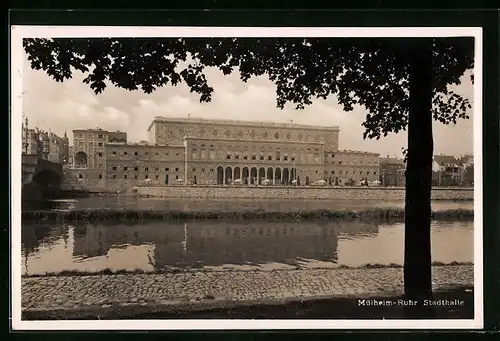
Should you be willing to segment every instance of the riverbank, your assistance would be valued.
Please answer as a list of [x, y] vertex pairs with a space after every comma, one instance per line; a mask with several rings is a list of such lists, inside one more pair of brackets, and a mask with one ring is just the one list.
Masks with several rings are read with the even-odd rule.
[[[238, 271], [265, 271], [288, 270], [300, 270], [305, 268], [298, 266], [288, 266], [288, 269], [279, 268], [273, 267], [267, 268], [256, 265], [244, 265], [228, 267], [226, 266], [213, 267], [215, 266], [205, 267], [195, 262], [191, 267], [176, 268], [172, 267], [163, 269], [147, 270], [138, 269], [130, 270], [125, 269], [115, 270], [107, 268], [101, 270], [95, 271], [65, 270], [58, 272], [47, 272], [43, 274], [34, 274], [22, 275], [24, 278], [39, 277], [73, 276], [75, 277], [82, 276], [113, 275], [156, 274], [175, 273], [201, 271], [217, 272]], [[403, 265], [394, 263], [388, 264], [376, 264], [369, 263], [364, 265], [358, 266], [337, 265], [332, 263], [330, 267], [314, 267], [315, 270], [336, 269], [374, 269], [397, 268], [403, 268]], [[432, 266], [473, 266], [472, 262], [458, 262], [454, 261], [449, 263], [437, 262], [432, 262]]]
[[[404, 220], [404, 208], [372, 208], [368, 209], [348, 210], [343, 209], [339, 210], [305, 210], [289, 212], [259, 210], [261, 209], [230, 211], [164, 211], [121, 209], [91, 209], [69, 210], [52, 210], [22, 211], [22, 221], [63, 221], [67, 222], [80, 221], [131, 221], [154, 220], [235, 220], [263, 220], [280, 221], [315, 220], [368, 220], [373, 221]], [[474, 210], [468, 209], [453, 209], [432, 212], [431, 218], [435, 220], [457, 220], [474, 221]]]
[[[112, 319], [133, 318], [141, 315], [146, 318], [156, 315], [187, 318], [199, 311], [212, 311], [212, 318], [225, 318], [224, 313], [213, 313], [214, 309], [221, 309], [228, 314], [233, 309], [240, 309], [239, 318], [251, 318], [248, 307], [259, 307], [261, 313], [273, 305], [272, 312], [261, 317], [276, 318], [285, 316], [272, 314], [285, 306], [322, 299], [331, 302], [336, 299], [348, 299], [350, 303], [346, 303], [352, 310], [336, 312], [346, 315], [342, 318], [356, 318], [366, 312], [365, 307], [355, 308], [352, 304], [358, 300], [379, 297], [397, 297], [403, 294], [403, 273], [401, 268], [337, 268], [331, 269], [275, 270], [271, 271], [199, 271], [175, 273], [145, 274], [123, 274], [103, 275], [22, 277], [21, 284], [23, 319]], [[449, 266], [434, 266], [432, 270], [433, 290], [438, 291], [447, 291], [449, 299], [454, 299], [450, 294], [457, 288], [471, 288], [473, 284], [473, 265], [451, 265]], [[328, 309], [322, 308], [323, 313], [328, 313]], [[296, 317], [289, 313], [288, 318]], [[336, 314], [331, 310], [332, 317]], [[469, 299], [467, 305], [472, 304]]]

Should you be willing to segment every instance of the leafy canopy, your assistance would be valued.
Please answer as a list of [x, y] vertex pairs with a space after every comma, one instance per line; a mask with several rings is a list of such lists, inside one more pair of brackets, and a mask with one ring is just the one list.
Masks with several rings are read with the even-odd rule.
[[[294, 103], [297, 109], [302, 109], [316, 98], [326, 99], [329, 95], [336, 95], [338, 102], [347, 111], [351, 111], [356, 104], [365, 107], [369, 113], [363, 125], [365, 129], [364, 138], [378, 138], [407, 128], [409, 109], [409, 82], [408, 78], [409, 52], [415, 39], [357, 38], [265, 38], [261, 39], [251, 38], [178, 39], [168, 38], [141, 39], [131, 38], [106, 39], [24, 39], [23, 44], [32, 68], [45, 71], [58, 82], [72, 77], [73, 68], [89, 74], [84, 80], [97, 95], [106, 88], [106, 81], [128, 90], [141, 90], [149, 94], [159, 87], [167, 85], [177, 85], [183, 82], [194, 92], [200, 95], [200, 102], [209, 102], [214, 89], [209, 85], [204, 74], [204, 67], [217, 67], [226, 75], [238, 69], [241, 80], [245, 82], [253, 76], [267, 75], [277, 88], [277, 106], [282, 109], [286, 103]], [[460, 84], [460, 79], [466, 70], [473, 68], [473, 38], [438, 38], [429, 40], [428, 45], [433, 51], [433, 118], [445, 124], [456, 123], [459, 118], [468, 118], [467, 109], [471, 108], [469, 100], [448, 89], [449, 84]]]

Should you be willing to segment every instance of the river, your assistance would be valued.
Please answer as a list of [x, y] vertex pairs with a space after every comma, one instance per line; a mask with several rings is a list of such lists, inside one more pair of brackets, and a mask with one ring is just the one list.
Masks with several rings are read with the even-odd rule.
[[[338, 221], [332, 222], [308, 221], [302, 222], [218, 221], [159, 222], [153, 221], [142, 223], [83, 223], [74, 225], [38, 224], [23, 225], [22, 230], [22, 274], [40, 274], [65, 270], [96, 271], [105, 269], [158, 271], [167, 269], [206, 268], [223, 270], [233, 268], [261, 269], [311, 267], [358, 266], [368, 264], [403, 264], [404, 225], [400, 223], [386, 223], [382, 224], [358, 221]], [[468, 221], [433, 221], [432, 226], [432, 261], [448, 263], [453, 261], [473, 262], [473, 223]]]
[[[242, 268], [277, 268], [355, 266], [369, 264], [403, 264], [404, 225], [399, 222], [331, 221], [274, 222], [270, 221], [190, 221], [184, 222], [114, 222], [80, 223], [71, 225], [52, 222], [22, 223], [22, 264], [23, 274], [40, 274], [65, 270], [96, 271], [105, 269], [158, 271], [175, 268], [210, 268], [215, 269]], [[404, 202], [338, 200], [340, 201], [318, 200], [307, 201], [299, 200], [173, 200], [126, 197], [95, 196], [83, 198], [45, 202], [43, 208], [51, 210], [116, 209], [166, 211], [171, 210], [194, 211], [222, 211], [255, 210], [286, 211], [332, 209], [398, 208], [404, 206]], [[473, 262], [473, 221], [433, 221], [432, 226], [432, 250], [433, 262]], [[473, 201], [433, 201], [432, 206], [433, 211], [460, 209], [473, 209]]]

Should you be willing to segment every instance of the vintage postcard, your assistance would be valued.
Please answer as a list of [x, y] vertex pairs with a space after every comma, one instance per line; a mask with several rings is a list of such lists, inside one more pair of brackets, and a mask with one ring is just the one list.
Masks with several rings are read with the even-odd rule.
[[481, 160], [482, 36], [481, 28], [285, 28], [12, 26], [11, 31], [11, 75], [12, 325], [15, 330], [44, 329], [147, 329], [167, 330], [204, 329], [438, 329], [483, 328]]

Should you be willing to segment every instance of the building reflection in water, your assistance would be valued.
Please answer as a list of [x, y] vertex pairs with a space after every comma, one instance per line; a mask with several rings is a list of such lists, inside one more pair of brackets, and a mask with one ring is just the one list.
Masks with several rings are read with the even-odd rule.
[[22, 223], [21, 232], [21, 248], [23, 264], [23, 271], [25, 274], [29, 273], [28, 268], [28, 259], [32, 254], [36, 254], [41, 247], [51, 249], [54, 245], [62, 240], [66, 249], [68, 247], [69, 231], [69, 226], [66, 224], [61, 224], [57, 225], [40, 223], [36, 224]]
[[130, 245], [154, 244], [154, 254], [151, 260], [155, 268], [159, 269], [167, 267], [190, 267], [198, 263], [205, 266], [255, 264], [274, 263], [295, 264], [302, 259], [308, 259], [332, 262], [336, 262], [338, 258], [337, 253], [339, 235], [375, 236], [378, 232], [378, 227], [375, 223], [351, 222], [302, 222], [298, 223], [288, 222], [244, 221], [196, 221], [192, 222], [151, 222], [140, 225], [126, 224], [102, 225], [87, 224], [74, 226], [74, 235], [73, 256], [80, 258], [96, 257], [107, 254], [110, 249]]

